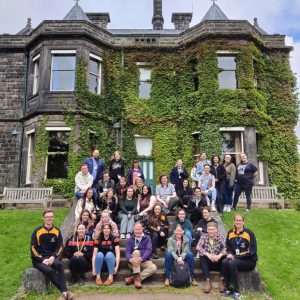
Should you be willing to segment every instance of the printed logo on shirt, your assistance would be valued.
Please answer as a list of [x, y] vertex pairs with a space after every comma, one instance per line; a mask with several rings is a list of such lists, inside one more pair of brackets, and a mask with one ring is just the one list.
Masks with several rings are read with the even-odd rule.
[[238, 167], [238, 174], [240, 175], [244, 175], [245, 174], [245, 170], [247, 166], [248, 165], [241, 165], [239, 166]]
[[52, 237], [50, 241], [51, 243], [55, 243], [56, 241], [55, 237]]

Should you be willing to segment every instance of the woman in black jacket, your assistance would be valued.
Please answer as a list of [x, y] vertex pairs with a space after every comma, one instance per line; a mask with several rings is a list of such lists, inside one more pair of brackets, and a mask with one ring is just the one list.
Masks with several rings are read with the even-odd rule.
[[177, 194], [179, 198], [179, 206], [182, 208], [188, 213], [188, 210], [189, 202], [193, 196], [193, 190], [194, 189], [190, 188], [188, 179], [184, 179], [182, 182]]
[[114, 182], [116, 184], [119, 182], [120, 178], [124, 176], [125, 174], [125, 163], [123, 159], [122, 158], [120, 151], [115, 151], [113, 155], [112, 159], [109, 164], [109, 169], [110, 177]]
[[223, 213], [223, 209], [224, 203], [223, 197], [225, 186], [225, 182], [227, 177], [227, 173], [225, 168], [223, 164], [220, 164], [220, 157], [216, 155], [213, 155], [211, 161], [211, 169], [210, 173], [215, 176], [215, 182], [216, 186], [217, 194], [216, 204], [218, 213], [221, 214]]

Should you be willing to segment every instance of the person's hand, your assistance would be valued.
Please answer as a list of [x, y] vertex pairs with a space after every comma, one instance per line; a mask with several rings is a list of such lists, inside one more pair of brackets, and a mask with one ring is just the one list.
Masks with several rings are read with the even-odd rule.
[[227, 257], [228, 259], [233, 260], [234, 258], [235, 257], [231, 254], [228, 254]]
[[143, 213], [139, 213], [138, 216], [141, 217], [143, 216]]
[[197, 231], [201, 231], [200, 232], [203, 230], [201, 229], [203, 228], [199, 227], [198, 226]]
[[46, 265], [50, 265], [49, 259], [44, 259], [42, 263]]
[[210, 255], [212, 254], [206, 253], [207, 258], [212, 261], [213, 261], [212, 257], [214, 256]]
[[49, 265], [52, 265], [55, 259], [55, 258], [56, 257], [52, 256], [47, 260], [49, 261]]
[[188, 206], [187, 205], [183, 205], [184, 208], [188, 208]]
[[161, 230], [160, 235], [161, 237], [165, 237], [165, 233], [162, 231]]
[[128, 219], [131, 219], [132, 215], [130, 214], [128, 214]]
[[115, 266], [114, 270], [114, 274], [116, 274], [118, 271], [118, 266]]
[[183, 261], [182, 257], [180, 257], [177, 259], [177, 263], [182, 265], [183, 263], [184, 265], [184, 259]]
[[217, 255], [212, 255], [212, 261], [214, 262], [218, 262], [219, 258], [219, 256]]

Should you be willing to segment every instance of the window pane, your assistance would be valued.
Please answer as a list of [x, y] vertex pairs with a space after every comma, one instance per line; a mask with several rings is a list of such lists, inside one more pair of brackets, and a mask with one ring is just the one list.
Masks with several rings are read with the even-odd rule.
[[48, 179], [59, 178], [67, 178], [68, 170], [68, 155], [66, 154], [60, 154], [56, 155], [48, 155], [48, 160], [47, 177]]
[[39, 86], [39, 62], [38, 60], [34, 62], [34, 75], [33, 90], [33, 94], [36, 94], [38, 92]]
[[75, 62], [76, 58], [73, 54], [73, 56], [58, 56], [54, 55], [52, 56], [53, 62], [52, 67], [53, 65], [53, 70], [75, 70]]
[[68, 132], [49, 131], [49, 141], [48, 152], [68, 152], [69, 150], [69, 137], [70, 133]]
[[233, 132], [223, 132], [223, 138], [222, 153], [230, 154], [231, 153], [241, 153], [242, 149], [241, 144], [241, 132], [237, 132], [231, 131]]
[[225, 56], [218, 56], [218, 67], [223, 69], [226, 70], [235, 70], [236, 68], [235, 57]]
[[140, 81], [150, 81], [151, 79], [151, 69], [147, 68], [149, 69], [143, 68], [141, 68], [139, 69], [140, 73]]
[[72, 91], [74, 90], [75, 82], [75, 70], [73, 71], [53, 71], [52, 76], [52, 86], [51, 90], [54, 91]]
[[97, 74], [98, 76], [99, 72], [100, 62], [95, 60], [90, 59], [89, 67], [89, 71], [90, 73]]
[[151, 88], [152, 84], [148, 82], [140, 82], [139, 89], [139, 98], [146, 99], [150, 98], [150, 96]]
[[93, 93], [98, 93], [98, 76], [90, 74], [89, 77], [89, 91]]
[[138, 155], [141, 156], [151, 156], [152, 154], [153, 142], [151, 138], [136, 138], [135, 140], [136, 146], [136, 150]]
[[235, 71], [223, 71], [218, 74], [219, 84], [219, 88], [228, 89], [230, 89], [235, 90], [237, 85], [236, 82], [236, 76]]

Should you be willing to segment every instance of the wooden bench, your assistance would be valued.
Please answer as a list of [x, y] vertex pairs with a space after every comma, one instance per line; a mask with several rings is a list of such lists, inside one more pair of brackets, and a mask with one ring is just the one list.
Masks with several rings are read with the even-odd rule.
[[0, 205], [5, 204], [42, 204], [46, 209], [48, 204], [49, 203], [50, 208], [52, 205], [53, 187], [47, 188], [9, 188], [5, 187], [3, 193], [3, 194], [0, 200]]
[[[254, 186], [252, 190], [252, 195], [251, 197], [252, 203], [262, 204], [266, 203], [270, 203], [275, 204], [280, 203], [280, 204], [283, 210], [284, 208], [284, 199], [282, 194], [277, 192], [277, 186]], [[245, 203], [246, 201], [246, 197], [244, 191], [239, 198], [239, 203]]]

